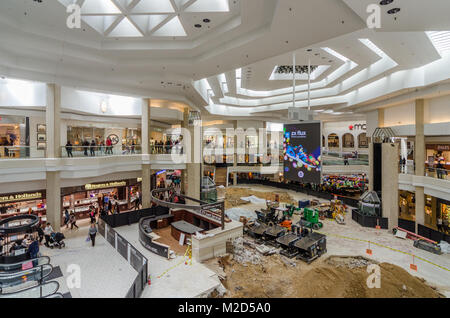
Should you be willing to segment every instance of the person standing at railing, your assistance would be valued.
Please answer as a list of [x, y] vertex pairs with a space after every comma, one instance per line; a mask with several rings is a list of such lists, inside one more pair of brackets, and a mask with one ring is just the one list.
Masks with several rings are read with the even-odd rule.
[[82, 144], [84, 151], [84, 156], [88, 156], [88, 149], [90, 145], [90, 144], [86, 139]]
[[443, 175], [446, 174], [444, 165], [443, 165], [441, 161], [437, 164], [436, 169], [437, 173], [437, 177], [440, 179], [443, 179]]
[[95, 140], [92, 140], [90, 144], [90, 155], [94, 157], [95, 156], [96, 144]]
[[69, 140], [66, 144], [65, 148], [67, 153], [68, 157], [73, 157], [72, 150], [73, 152], [73, 147], [70, 141]]
[[112, 141], [110, 137], [108, 137], [106, 141], [106, 149], [105, 154], [112, 154]]

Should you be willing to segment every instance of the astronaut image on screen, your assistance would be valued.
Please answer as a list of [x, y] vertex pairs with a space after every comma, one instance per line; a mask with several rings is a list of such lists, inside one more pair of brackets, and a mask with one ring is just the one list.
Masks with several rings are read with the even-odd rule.
[[284, 175], [286, 179], [296, 181], [307, 183], [320, 183], [321, 169], [321, 158], [320, 135], [320, 124], [310, 123], [304, 124], [285, 125], [284, 134]]

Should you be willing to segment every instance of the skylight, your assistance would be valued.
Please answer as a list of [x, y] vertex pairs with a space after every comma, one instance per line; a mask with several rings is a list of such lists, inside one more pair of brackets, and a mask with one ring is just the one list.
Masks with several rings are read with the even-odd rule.
[[[164, 37], [184, 37], [188, 36], [187, 32], [185, 28], [190, 21], [184, 19], [186, 13], [230, 12], [229, 0], [113, 0], [88, 0], [83, 2], [81, 9], [82, 17], [83, 21], [103, 36], [112, 37], [141, 37], [145, 36]], [[58, 0], [62, 5], [67, 6], [74, 2], [69, 0]]]
[[429, 31], [431, 32], [426, 32], [427, 35], [430, 39], [437, 51], [442, 55], [447, 53], [450, 52], [450, 31]]
[[386, 53], [383, 51], [371, 41], [368, 39], [359, 39], [359, 41], [363, 43], [365, 45], [375, 53], [382, 58], [384, 58], [388, 57]]
[[343, 61], [344, 62], [351, 62], [349, 61], [351, 60], [346, 57], [337, 52], [330, 48], [326, 47], [323, 48], [323, 50], [339, 59]]

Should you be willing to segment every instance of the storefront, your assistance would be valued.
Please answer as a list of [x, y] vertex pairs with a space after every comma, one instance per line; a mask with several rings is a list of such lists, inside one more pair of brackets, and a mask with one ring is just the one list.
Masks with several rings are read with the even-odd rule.
[[111, 203], [114, 208], [114, 211], [119, 213], [131, 210], [135, 208], [137, 193], [141, 191], [141, 180], [137, 179], [128, 179], [130, 180], [103, 182], [105, 183], [85, 184], [87, 185], [65, 188], [61, 189], [62, 201], [62, 212], [63, 216], [66, 209], [71, 213], [75, 213], [77, 219], [84, 219], [89, 217], [89, 213], [92, 206], [98, 213], [101, 202]]
[[407, 191], [399, 191], [399, 219], [410, 221], [415, 221], [415, 193]]
[[28, 145], [27, 140], [29, 143], [29, 119], [25, 117], [17, 116], [4, 116], [0, 115], [0, 158], [5, 157], [21, 158], [24, 157], [29, 156], [29, 151], [24, 146]]
[[152, 175], [152, 179], [151, 184], [152, 189], [157, 188], [166, 188], [170, 187], [175, 181], [175, 185], [179, 186], [181, 182], [181, 174], [182, 174], [181, 170], [159, 170], [161, 171], [157, 171]]
[[24, 193], [20, 193], [0, 194], [0, 219], [3, 219], [19, 215], [26, 214], [33, 214], [39, 216], [41, 219], [41, 223], [46, 221], [46, 190], [40, 190], [38, 191], [28, 192]]
[[[441, 199], [437, 199], [437, 217], [438, 221], [440, 219], [439, 225], [437, 227], [439, 231], [443, 233], [450, 234], [450, 201], [448, 201]], [[441, 224], [443, 225], [441, 227], [440, 224]]]
[[427, 159], [426, 163], [431, 167], [435, 167], [438, 163], [442, 163], [444, 165], [445, 169], [450, 169], [450, 144], [427, 144], [426, 147], [426, 159]]

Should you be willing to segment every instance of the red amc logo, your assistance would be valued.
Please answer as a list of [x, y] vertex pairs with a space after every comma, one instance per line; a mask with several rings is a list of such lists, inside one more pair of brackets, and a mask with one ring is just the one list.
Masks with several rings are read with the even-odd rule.
[[349, 128], [350, 131], [355, 130], [367, 130], [367, 125], [365, 124], [357, 124], [353, 125], [350, 125]]

